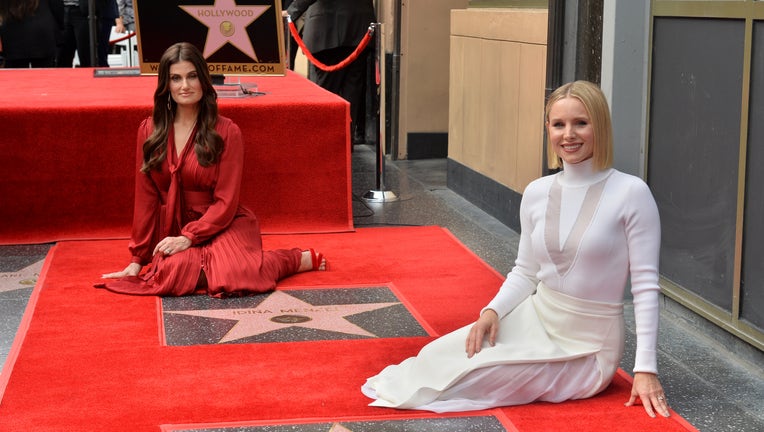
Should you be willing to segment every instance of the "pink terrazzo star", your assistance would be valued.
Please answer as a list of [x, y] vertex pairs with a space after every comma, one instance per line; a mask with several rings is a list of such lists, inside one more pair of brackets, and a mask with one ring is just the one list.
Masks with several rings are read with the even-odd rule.
[[251, 41], [246, 31], [246, 27], [261, 16], [271, 6], [237, 6], [234, 0], [215, 0], [214, 6], [179, 6], [184, 11], [208, 27], [207, 37], [202, 55], [207, 58], [227, 43], [231, 44], [254, 60], [258, 60]]
[[254, 308], [201, 310], [187, 311], [165, 311], [169, 313], [232, 320], [238, 321], [218, 343], [222, 343], [253, 336], [284, 328], [295, 327], [311, 328], [349, 334], [375, 337], [377, 336], [348, 321], [344, 317], [400, 304], [399, 302], [383, 303], [371, 303], [328, 305], [313, 305], [296, 298], [283, 291], [275, 291], [267, 297], [264, 301]]
[[0, 292], [5, 292], [23, 289], [31, 289], [37, 282], [40, 273], [43, 266], [44, 260], [41, 260], [18, 271], [5, 273], [0, 272]]
[[334, 423], [329, 431], [330, 432], [353, 432], [353, 431], [337, 423]]

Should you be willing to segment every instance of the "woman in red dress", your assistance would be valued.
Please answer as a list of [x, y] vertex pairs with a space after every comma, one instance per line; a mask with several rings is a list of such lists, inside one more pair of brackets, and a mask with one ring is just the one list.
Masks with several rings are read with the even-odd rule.
[[[103, 275], [108, 281], [98, 286], [120, 293], [143, 295], [177, 296], [203, 292], [215, 297], [238, 296], [273, 290], [278, 280], [301, 271], [324, 270], [326, 264], [321, 254], [298, 249], [263, 251], [258, 220], [250, 210], [238, 204], [243, 170], [243, 146], [240, 128], [229, 119], [218, 115], [217, 98], [205, 60], [199, 50], [189, 43], [179, 43], [170, 47], [161, 58], [158, 73], [158, 84], [154, 96], [153, 116], [143, 121], [139, 128], [133, 228], [129, 249], [133, 259], [124, 270]], [[148, 272], [141, 274], [143, 267], [149, 264]]]

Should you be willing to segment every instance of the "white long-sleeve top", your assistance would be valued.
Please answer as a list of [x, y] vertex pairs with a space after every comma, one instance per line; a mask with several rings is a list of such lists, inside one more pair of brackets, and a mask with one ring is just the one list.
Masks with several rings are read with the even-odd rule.
[[521, 235], [516, 262], [496, 296], [486, 307], [495, 310], [501, 318], [534, 292], [540, 280], [549, 288], [572, 296], [589, 300], [612, 303], [622, 303], [625, 288], [630, 277], [636, 323], [637, 343], [634, 372], [657, 372], [656, 348], [659, 317], [659, 274], [660, 224], [658, 210], [649, 188], [640, 178], [611, 169], [596, 172], [590, 159], [578, 164], [565, 164], [562, 172], [535, 180], [525, 190], [520, 209]]

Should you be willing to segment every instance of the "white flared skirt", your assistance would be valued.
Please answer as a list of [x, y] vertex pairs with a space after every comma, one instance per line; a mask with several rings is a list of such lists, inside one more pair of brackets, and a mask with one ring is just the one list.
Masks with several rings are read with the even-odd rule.
[[370, 406], [449, 412], [475, 410], [529, 403], [535, 401], [561, 402], [565, 400], [586, 398], [597, 394], [608, 386], [619, 365], [624, 343], [623, 304], [602, 303], [572, 297], [539, 285], [536, 291], [501, 320], [495, 346], [491, 347], [486, 341], [480, 353], [467, 359], [465, 344], [471, 325], [462, 328], [436, 339], [424, 347], [417, 356], [387, 367], [362, 386], [363, 393], [374, 400]]

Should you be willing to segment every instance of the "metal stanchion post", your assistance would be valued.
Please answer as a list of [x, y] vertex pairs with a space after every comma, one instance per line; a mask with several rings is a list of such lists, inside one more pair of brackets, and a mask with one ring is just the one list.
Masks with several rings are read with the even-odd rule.
[[[89, 39], [90, 65], [88, 66], [94, 67], [98, 66], [97, 49], [97, 28], [98, 28], [94, 1], [90, 1], [88, 4], [88, 17]], [[82, 63], [80, 60], [80, 66]]]
[[294, 65], [291, 64], [291, 45], [290, 40], [291, 36], [289, 28], [289, 21], [287, 15], [282, 17], [284, 40], [284, 47], [285, 59], [284, 64], [286, 69], [293, 69]]
[[385, 95], [385, 49], [382, 23], [374, 23], [375, 49], [377, 73], [380, 79], [379, 98], [380, 102], [377, 116], [378, 122], [377, 121], [378, 136], [376, 148], [377, 154], [376, 189], [368, 191], [363, 195], [363, 199], [368, 202], [390, 202], [397, 201], [399, 198], [394, 192], [386, 190], [384, 183], [385, 171]]
[[128, 66], [130, 67], [134, 67], [133, 56], [133, 33], [129, 30], [127, 30], [127, 34], [131, 36], [127, 39], [128, 62]]

